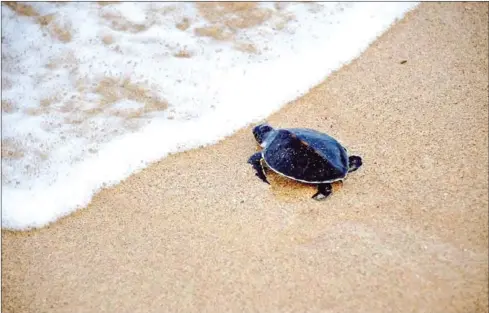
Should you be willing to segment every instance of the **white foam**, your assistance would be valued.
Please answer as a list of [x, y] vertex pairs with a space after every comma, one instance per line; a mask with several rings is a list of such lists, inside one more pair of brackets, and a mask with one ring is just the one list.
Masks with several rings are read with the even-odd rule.
[[[416, 3], [291, 3], [278, 10], [272, 2], [259, 5], [271, 11], [271, 18], [252, 28], [238, 29], [233, 40], [224, 41], [196, 35], [196, 28], [210, 26], [193, 3], [125, 3], [102, 6], [86, 3], [29, 3], [42, 15], [55, 14], [47, 26], [41, 26], [36, 17], [21, 16], [6, 6], [2, 6], [3, 62], [2, 77], [9, 82], [2, 92], [2, 106], [8, 102], [15, 107], [2, 113], [3, 144], [12, 150], [12, 156], [2, 159], [2, 227], [13, 229], [41, 227], [88, 204], [93, 194], [105, 186], [116, 184], [135, 172], [171, 153], [214, 143], [247, 125], [265, 118], [288, 102], [302, 95], [319, 83], [330, 73], [356, 57], [397, 19], [416, 6]], [[175, 26], [186, 19], [190, 22], [188, 28]], [[68, 29], [71, 38], [63, 37], [61, 29]], [[229, 19], [233, 16], [222, 13], [221, 17]], [[144, 95], [135, 86], [144, 87]], [[245, 48], [255, 49], [256, 53], [250, 52]], [[130, 114], [139, 111], [139, 117]]]

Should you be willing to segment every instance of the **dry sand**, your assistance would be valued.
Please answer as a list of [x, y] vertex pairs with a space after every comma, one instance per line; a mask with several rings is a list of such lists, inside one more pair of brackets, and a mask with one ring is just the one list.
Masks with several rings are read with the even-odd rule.
[[2, 232], [3, 245], [2, 302], [4, 312], [360, 312], [487, 312], [488, 248], [488, 3], [424, 3], [370, 47], [360, 58], [331, 76], [309, 93], [270, 117], [269, 122], [278, 127], [308, 127], [328, 132], [364, 158], [364, 167], [350, 176], [343, 186], [324, 202], [310, 200], [315, 189], [287, 183], [272, 176], [272, 187], [260, 182], [245, 160], [257, 149], [249, 127], [216, 145], [170, 156], [120, 184], [97, 195], [90, 206], [44, 229], [25, 233]]

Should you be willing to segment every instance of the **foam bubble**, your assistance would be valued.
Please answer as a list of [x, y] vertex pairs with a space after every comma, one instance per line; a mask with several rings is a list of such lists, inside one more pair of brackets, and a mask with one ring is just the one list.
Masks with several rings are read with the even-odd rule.
[[15, 3], [2, 6], [2, 70], [3, 152], [2, 169], [3, 175], [2, 226], [11, 229], [24, 229], [43, 226], [88, 204], [94, 193], [104, 187], [112, 185], [171, 153], [214, 143], [252, 122], [265, 118], [288, 102], [302, 95], [319, 83], [330, 73], [356, 57], [397, 19], [417, 5], [412, 3], [120, 3], [105, 5], [86, 3], [23, 3], [31, 9], [29, 15]]

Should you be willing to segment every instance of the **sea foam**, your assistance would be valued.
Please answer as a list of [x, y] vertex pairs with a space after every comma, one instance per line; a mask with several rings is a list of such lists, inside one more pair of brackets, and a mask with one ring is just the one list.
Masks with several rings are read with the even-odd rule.
[[2, 5], [2, 227], [19, 230], [41, 227], [87, 205], [94, 194], [101, 189], [115, 184], [168, 154], [215, 143], [241, 128], [265, 118], [288, 102], [297, 98], [322, 81], [333, 71], [357, 57], [380, 35], [407, 12], [415, 7], [416, 3], [145, 3], [128, 2], [111, 4], [86, 3], [24, 3]]

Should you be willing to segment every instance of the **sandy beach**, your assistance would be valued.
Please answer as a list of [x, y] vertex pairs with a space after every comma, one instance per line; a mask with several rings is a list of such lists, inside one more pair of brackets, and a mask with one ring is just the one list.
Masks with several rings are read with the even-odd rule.
[[98, 193], [89, 206], [45, 228], [28, 232], [2, 231], [2, 307], [4, 312], [358, 312], [366, 313], [393, 312], [488, 312], [488, 3], [423, 3], [371, 45], [362, 56], [329, 77], [303, 97], [289, 104], [266, 120], [276, 127], [306, 127], [325, 132], [339, 139], [351, 152], [362, 156], [365, 165], [353, 174], [325, 202], [311, 200], [316, 188], [293, 183], [270, 174], [271, 186], [261, 183], [246, 160], [258, 149], [249, 126], [218, 144], [169, 156], [116, 186]]

